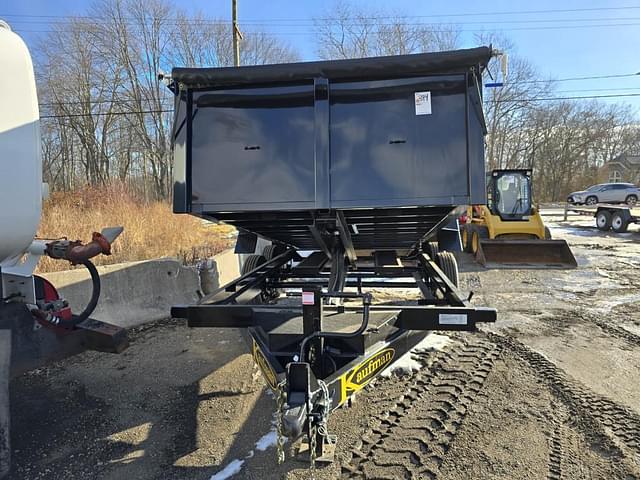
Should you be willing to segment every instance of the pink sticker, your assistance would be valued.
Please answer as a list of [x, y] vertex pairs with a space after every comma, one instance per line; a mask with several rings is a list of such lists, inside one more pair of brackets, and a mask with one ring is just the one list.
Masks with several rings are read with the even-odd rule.
[[312, 292], [304, 292], [303, 290], [302, 295], [302, 304], [305, 305], [314, 305], [314, 293]]

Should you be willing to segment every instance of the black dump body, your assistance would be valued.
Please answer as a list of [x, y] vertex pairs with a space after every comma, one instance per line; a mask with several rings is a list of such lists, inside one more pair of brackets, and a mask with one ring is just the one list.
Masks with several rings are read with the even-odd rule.
[[312, 227], [319, 218], [343, 215], [355, 249], [410, 249], [434, 234], [458, 206], [485, 202], [485, 181], [483, 141], [485, 130], [481, 94], [481, 74], [491, 56], [491, 48], [482, 47], [468, 50], [374, 58], [228, 68], [174, 68], [171, 88], [176, 94], [174, 137], [174, 211], [223, 221], [249, 232], [302, 249], [321, 249]]

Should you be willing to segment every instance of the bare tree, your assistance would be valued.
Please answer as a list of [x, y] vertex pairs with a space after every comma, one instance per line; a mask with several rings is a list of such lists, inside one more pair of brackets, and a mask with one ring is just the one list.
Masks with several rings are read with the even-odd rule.
[[[116, 178], [140, 185], [145, 192], [158, 199], [167, 196], [171, 188], [172, 163], [169, 149], [172, 95], [158, 80], [158, 73], [170, 71], [173, 66], [226, 66], [232, 64], [232, 50], [227, 25], [220, 20], [208, 19], [201, 14], [190, 16], [166, 0], [96, 0], [86, 16], [70, 19], [58, 25], [43, 41], [37, 63], [43, 105], [43, 118], [45, 176], [54, 188], [72, 188], [80, 183], [104, 183]], [[264, 32], [248, 32], [243, 43], [242, 64], [261, 64], [295, 60], [300, 57], [291, 46]]]
[[318, 47], [318, 55], [324, 59], [347, 58], [357, 58], [386, 55], [395, 55], [453, 49], [459, 44], [459, 30], [453, 25], [433, 25], [416, 23], [404, 16], [383, 11], [360, 8], [346, 1], [338, 1], [325, 15], [314, 19], [314, 30]]

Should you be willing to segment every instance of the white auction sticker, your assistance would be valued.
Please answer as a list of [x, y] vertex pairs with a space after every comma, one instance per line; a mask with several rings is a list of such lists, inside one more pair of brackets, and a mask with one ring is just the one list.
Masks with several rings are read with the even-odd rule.
[[467, 325], [467, 314], [439, 314], [439, 325]]
[[304, 292], [303, 290], [302, 295], [302, 304], [305, 305], [314, 305], [314, 293], [312, 292]]
[[432, 114], [431, 103], [431, 91], [425, 91], [423, 92], [415, 92], [415, 115], [428, 115]]

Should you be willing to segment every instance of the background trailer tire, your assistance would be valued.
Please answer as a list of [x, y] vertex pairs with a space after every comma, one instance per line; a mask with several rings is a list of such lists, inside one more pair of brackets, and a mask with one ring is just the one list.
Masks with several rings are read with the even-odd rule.
[[599, 206], [595, 214], [596, 222], [596, 226], [599, 230], [604, 231], [612, 230], [616, 233], [626, 233], [630, 224], [640, 224], [640, 216], [634, 215], [629, 207], [623, 206], [610, 206]]
[[11, 453], [10, 446], [10, 424], [9, 420], [10, 416], [9, 405], [9, 373], [11, 354], [11, 330], [3, 329], [0, 332], [0, 479], [4, 478], [8, 475], [10, 467], [10, 457]]
[[623, 233], [627, 231], [629, 223], [629, 220], [621, 212], [617, 212], [612, 215], [611, 220], [611, 228], [617, 233]]
[[606, 210], [600, 210], [596, 215], [596, 225], [599, 230], [604, 231], [608, 231], [611, 227], [611, 223], [612, 217], [610, 212]]

